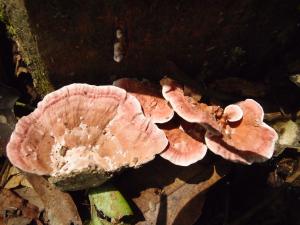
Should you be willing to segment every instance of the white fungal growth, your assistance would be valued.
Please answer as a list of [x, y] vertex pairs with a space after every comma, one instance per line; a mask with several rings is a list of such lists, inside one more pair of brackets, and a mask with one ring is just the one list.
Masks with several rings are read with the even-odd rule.
[[241, 120], [243, 116], [243, 112], [241, 108], [237, 105], [232, 104], [225, 107], [223, 116], [225, 117], [227, 121], [232, 122], [236, 122]]
[[[88, 132], [94, 129], [96, 133], [100, 133], [99, 126], [92, 127], [88, 127], [88, 125], [81, 122], [78, 127], [71, 130], [65, 129], [64, 133], [62, 136], [55, 138], [55, 142], [52, 147], [50, 156], [51, 162], [51, 166], [53, 169], [52, 175], [56, 176], [60, 175], [67, 174], [73, 171], [80, 171], [88, 168], [93, 169], [97, 169], [99, 164], [108, 171], [112, 171], [118, 168], [118, 164], [114, 158], [114, 156], [101, 156], [101, 152], [103, 150], [99, 144], [92, 144], [82, 145], [71, 148], [67, 146], [66, 139], [77, 139], [86, 136], [89, 140], [94, 136]], [[116, 138], [108, 132], [106, 135], [119, 147], [118, 155], [126, 158], [126, 153], [123, 151]]]
[[87, 130], [88, 129], [88, 125], [81, 122], [79, 125], [79, 127], [83, 130]]
[[114, 61], [118, 63], [122, 61], [125, 55], [126, 45], [125, 38], [122, 30], [121, 29], [117, 29], [116, 32], [116, 43], [115, 41], [113, 48], [114, 46], [114, 53], [113, 57]]

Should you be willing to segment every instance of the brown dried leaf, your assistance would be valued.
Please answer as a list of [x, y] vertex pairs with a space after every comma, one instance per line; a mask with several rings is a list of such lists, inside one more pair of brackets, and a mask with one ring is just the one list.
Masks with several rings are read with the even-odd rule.
[[16, 167], [12, 166], [9, 168], [9, 173], [8, 177], [10, 177], [14, 175], [20, 174], [20, 172]]
[[31, 223], [32, 219], [19, 216], [20, 217], [16, 217], [8, 218], [8, 219], [4, 221], [6, 222], [2, 224], [5, 225], [29, 225]]
[[23, 178], [23, 175], [19, 174], [12, 176], [7, 182], [4, 187], [4, 188], [9, 189], [11, 189], [19, 186], [20, 185]]
[[204, 163], [197, 163], [187, 167], [181, 167], [171, 164], [165, 160], [157, 159], [146, 165], [140, 169], [135, 171], [128, 171], [128, 173], [122, 175], [118, 181], [118, 186], [122, 193], [133, 200], [142, 215], [137, 224], [143, 224], [147, 225], [154, 224], [179, 225], [192, 225], [200, 217], [205, 198], [205, 191], [223, 176], [217, 174], [215, 167], [209, 165]]
[[33, 187], [41, 199], [44, 204], [47, 217], [49, 221], [49, 225], [82, 225], [82, 222], [78, 213], [76, 206], [73, 201], [70, 195], [61, 191], [51, 184], [43, 177], [31, 174], [26, 174], [27, 179]]
[[29, 182], [24, 175], [23, 178], [21, 181], [21, 186], [32, 188], [33, 188]]
[[38, 207], [40, 212], [42, 212], [44, 209], [44, 205], [39, 196], [33, 188], [27, 187], [22, 187], [14, 189], [14, 192], [18, 194], [21, 197], [26, 200], [30, 203]]
[[21, 185], [27, 187], [32, 187], [28, 181], [27, 181], [25, 176], [20, 172], [20, 170], [8, 163], [8, 165], [6, 165], [6, 168], [4, 172], [3, 170], [3, 174], [1, 178], [4, 178], [2, 179], [1, 180], [1, 186], [5, 186], [3, 187], [7, 189], [12, 189], [17, 187]]
[[286, 182], [291, 184], [293, 186], [300, 187], [300, 158], [299, 155], [296, 159], [295, 157], [293, 161], [294, 163], [294, 165], [291, 165], [294, 167], [289, 166], [291, 167], [290, 172], [286, 178]]
[[267, 180], [269, 185], [273, 187], [279, 187], [283, 185], [285, 184], [283, 183], [288, 183], [292, 186], [300, 187], [300, 158], [299, 154], [295, 151], [290, 151], [289, 153], [290, 155], [285, 157], [274, 159], [277, 161], [276, 162], [274, 170], [269, 173], [268, 178]]
[[[6, 189], [2, 189], [0, 193], [0, 218], [2, 217], [3, 220], [6, 221], [6, 224], [27, 224], [32, 220], [38, 218], [39, 214], [39, 211], [37, 207], [25, 201], [11, 191]], [[18, 220], [18, 223], [14, 222]]]

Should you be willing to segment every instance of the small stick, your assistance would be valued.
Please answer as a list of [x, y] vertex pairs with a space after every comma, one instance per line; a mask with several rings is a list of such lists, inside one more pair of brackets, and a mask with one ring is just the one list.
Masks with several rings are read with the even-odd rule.
[[274, 120], [281, 119], [290, 119], [295, 118], [300, 119], [300, 111], [297, 112], [296, 115], [291, 114], [287, 114], [281, 111], [279, 112], [277, 112], [265, 113], [264, 118], [264, 120], [269, 121], [269, 122]]

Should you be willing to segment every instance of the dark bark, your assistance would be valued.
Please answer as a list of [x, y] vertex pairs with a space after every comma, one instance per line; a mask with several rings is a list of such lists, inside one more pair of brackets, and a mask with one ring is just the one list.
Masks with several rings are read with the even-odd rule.
[[[52, 89], [52, 85], [56, 88], [74, 82], [83, 82], [96, 84], [109, 83], [115, 78], [121, 76], [129, 76], [144, 77], [156, 80], [173, 71], [167, 65], [171, 60], [191, 78], [199, 83], [205, 80], [206, 82], [219, 77], [236, 76], [263, 81], [270, 78], [282, 76], [282, 71], [286, 70], [286, 58], [293, 58], [292, 51], [287, 53], [299, 32], [297, 26], [299, 13], [296, 0], [288, 1], [269, 0], [265, 1], [255, 0], [238, 1], [232, 0], [177, 1], [176, 3], [172, 1], [102, 1], [56, 0], [52, 1], [32, 0], [4, 0], [8, 17], [16, 38], [22, 47], [26, 60], [29, 64], [37, 86], [42, 94]], [[113, 60], [113, 45], [116, 40], [115, 33], [118, 28], [122, 30], [124, 37], [124, 45], [125, 57], [119, 64]]]

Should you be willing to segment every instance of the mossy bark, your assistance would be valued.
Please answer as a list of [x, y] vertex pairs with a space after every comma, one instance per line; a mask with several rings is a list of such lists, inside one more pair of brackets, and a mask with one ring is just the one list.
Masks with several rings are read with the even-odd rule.
[[[78, 82], [94, 84], [109, 84], [118, 77], [131, 76], [157, 81], [166, 75], [173, 76], [174, 70], [168, 66], [170, 61], [184, 72], [185, 76], [192, 79], [197, 89], [203, 82], [207, 87], [216, 79], [232, 76], [264, 82], [268, 80], [275, 82], [283, 78], [289, 59], [293, 59], [298, 57], [299, 48], [297, 42], [299, 9], [299, 1], [295, 0], [288, 1], [270, 0], [250, 0], [240, 1], [236, 0], [173, 1], [161, 1], [157, 0], [145, 1], [125, 1], [115, 0], [109, 1], [54, 0], [50, 1], [36, 0], [0, 0], [4, 4], [10, 31], [19, 43], [25, 60], [29, 64], [37, 89], [43, 94], [67, 84]], [[124, 59], [118, 63], [113, 60], [117, 29], [122, 30], [124, 38]]]
[[44, 63], [40, 56], [37, 41], [35, 36], [31, 29], [31, 25], [30, 25], [26, 7], [25, 8], [24, 1], [20, 0], [0, 0], [2, 8], [1, 13], [1, 17], [6, 24], [7, 30], [11, 36], [19, 45], [22, 56], [24, 61], [28, 66], [33, 78], [35, 86], [39, 93], [39, 94], [44, 95], [54, 90], [52, 85], [48, 78], [48, 72], [45, 67]]
[[65, 175], [55, 176], [49, 178], [49, 182], [53, 183], [56, 186], [60, 189], [64, 191], [72, 191], [85, 189], [98, 186], [100, 185], [112, 177], [112, 174], [107, 173], [104, 171], [98, 170], [86, 169], [86, 170], [78, 172], [74, 172], [70, 174]]

